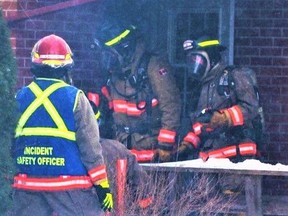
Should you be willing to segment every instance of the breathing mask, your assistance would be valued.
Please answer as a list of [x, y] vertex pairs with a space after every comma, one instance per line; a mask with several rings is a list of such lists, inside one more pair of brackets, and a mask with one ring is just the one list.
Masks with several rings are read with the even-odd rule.
[[188, 69], [188, 76], [193, 78], [197, 80], [201, 80], [205, 73], [208, 69], [209, 63], [208, 65], [208, 61], [206, 57], [200, 53], [194, 52], [189, 52], [186, 57], [186, 61]]
[[186, 53], [186, 61], [188, 69], [188, 75], [196, 79], [196, 80], [200, 80], [204, 78], [210, 70], [212, 68], [221, 60], [221, 56], [220, 52], [226, 49], [226, 47], [222, 46], [219, 41], [208, 36], [204, 36], [202, 37], [201, 37], [197, 40], [188, 40], [184, 41], [183, 46], [183, 48]]

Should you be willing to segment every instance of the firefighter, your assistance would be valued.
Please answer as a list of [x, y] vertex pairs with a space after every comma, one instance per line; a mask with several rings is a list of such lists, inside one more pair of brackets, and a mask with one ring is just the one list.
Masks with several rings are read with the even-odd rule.
[[[238, 66], [227, 66], [221, 59], [221, 52], [225, 50], [224, 46], [220, 44], [219, 40], [208, 36], [203, 36], [196, 40], [186, 40], [183, 45], [185, 51], [188, 68], [188, 73], [190, 77], [197, 80], [200, 84], [200, 96], [197, 105], [196, 110], [192, 110], [190, 114], [191, 123], [189, 127], [189, 131], [178, 148], [177, 153], [180, 158], [189, 159], [193, 155], [201, 158], [205, 161], [211, 158], [228, 158], [234, 162], [238, 162], [248, 158], [257, 158], [260, 143], [257, 142], [258, 128], [261, 123], [259, 123], [259, 98], [255, 73], [249, 68]], [[227, 182], [228, 177], [224, 179]]]
[[109, 107], [109, 104], [107, 99], [102, 93], [97, 91], [98, 92], [87, 91], [86, 94], [87, 97], [93, 110], [99, 126], [99, 130], [101, 138], [112, 139], [115, 137], [115, 132], [113, 131], [113, 127], [112, 111]]
[[[123, 145], [116, 140], [100, 138], [100, 142], [102, 146], [104, 160], [107, 165], [107, 170], [109, 179], [111, 179], [110, 183], [113, 194], [119, 194], [120, 187], [119, 183], [121, 183], [119, 179], [119, 175], [126, 179], [125, 184], [123, 185], [126, 192], [124, 196], [126, 204], [130, 202], [136, 203], [139, 209], [144, 209], [151, 205], [153, 200], [153, 191], [151, 187], [151, 180], [147, 173], [144, 171], [137, 161], [135, 156]], [[119, 166], [120, 160], [124, 161], [124, 172], [121, 172], [121, 168]], [[127, 194], [133, 195], [127, 199]]]
[[114, 128], [116, 135], [116, 139], [122, 143], [129, 149], [133, 149], [141, 157], [142, 149], [146, 155], [148, 150], [155, 153], [152, 160], [156, 161], [165, 162], [171, 160], [171, 153], [176, 147], [176, 139], [177, 131], [180, 125], [180, 119], [181, 105], [179, 89], [177, 88], [172, 68], [163, 52], [151, 52], [146, 49], [146, 45], [140, 32], [134, 25], [125, 25], [119, 22], [110, 22], [104, 23], [103, 27], [97, 33], [95, 41], [102, 50], [103, 62], [102, 60], [103, 68], [109, 73], [109, 77], [105, 91], [113, 112]]
[[101, 147], [97, 122], [93, 118], [94, 114], [88, 101], [83, 92], [72, 85], [71, 70], [73, 64], [72, 53], [70, 48], [63, 38], [52, 34], [42, 38], [34, 46], [32, 52], [32, 64], [31, 71], [35, 78], [30, 84], [19, 91], [16, 96], [19, 106], [20, 117], [15, 132], [15, 141], [13, 145], [13, 155], [18, 171], [14, 178], [14, 193], [13, 198], [14, 202], [13, 215], [45, 215], [49, 216], [53, 214], [62, 215], [101, 215], [113, 208], [113, 198], [111, 194]]
[[[147, 158], [137, 158], [137, 155], [132, 151], [134, 150], [129, 150], [117, 140], [102, 138], [101, 127], [102, 122], [102, 118], [106, 118], [102, 114], [96, 103], [94, 103], [98, 101], [90, 94], [88, 98], [93, 110], [97, 121], [99, 125], [101, 138], [100, 141], [103, 151], [104, 162], [105, 160], [107, 165], [107, 170], [111, 185], [111, 190], [114, 194], [118, 194], [119, 188], [119, 174], [125, 179], [126, 177], [126, 181], [124, 186], [126, 190], [130, 190], [131, 194], [133, 194], [131, 201], [136, 202], [140, 209], [144, 209], [150, 205], [153, 200], [153, 196], [151, 186], [151, 180], [147, 173], [145, 172], [139, 164], [138, 161], [145, 162]], [[118, 163], [123, 163], [123, 168], [124, 172], [122, 173]], [[123, 159], [126, 162], [118, 162]]]

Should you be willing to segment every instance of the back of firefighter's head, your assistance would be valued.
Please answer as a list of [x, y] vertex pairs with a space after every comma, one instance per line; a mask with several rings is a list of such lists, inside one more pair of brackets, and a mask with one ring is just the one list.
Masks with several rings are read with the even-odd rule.
[[51, 34], [40, 39], [34, 46], [31, 53], [31, 61], [32, 59], [31, 71], [36, 77], [49, 78], [61, 79], [65, 77], [74, 64], [72, 57], [72, 53], [70, 48], [64, 39], [58, 36]]
[[183, 44], [183, 48], [186, 53], [186, 62], [188, 66], [188, 75], [198, 80], [201, 80], [207, 76], [208, 72], [220, 62], [221, 58], [221, 52], [225, 50], [227, 48], [220, 44], [219, 40], [211, 37], [209, 36], [203, 36], [196, 40], [186, 40]]
[[134, 54], [138, 37], [138, 33], [137, 28], [133, 25], [111, 19], [107, 19], [103, 24], [100, 29], [96, 34], [95, 43], [103, 50], [101, 51], [107, 55], [102, 56], [102, 62], [107, 70], [112, 69], [116, 67], [125, 67], [130, 61], [133, 54]]

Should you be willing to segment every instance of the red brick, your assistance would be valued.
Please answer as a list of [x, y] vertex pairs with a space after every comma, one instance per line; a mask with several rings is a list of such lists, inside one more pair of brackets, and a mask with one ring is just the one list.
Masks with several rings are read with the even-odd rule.
[[261, 47], [260, 50], [260, 56], [272, 56], [270, 57], [277, 56], [281, 56], [282, 54], [282, 48], [273, 48], [275, 47], [265, 48]]
[[266, 10], [262, 10], [260, 11], [260, 15], [263, 19], [265, 18], [269, 18], [273, 19], [278, 18], [282, 18], [283, 16], [284, 11], [283, 11], [279, 9], [264, 9]]
[[272, 19], [252, 19], [251, 22], [252, 22], [251, 25], [253, 27], [259, 27], [263, 28], [263, 27], [265, 28], [270, 27], [274, 27], [274, 23]]
[[273, 39], [271, 38], [251, 38], [251, 45], [254, 46], [265, 47], [274, 45], [273, 44]]
[[288, 45], [288, 39], [286, 38], [275, 38], [274, 41], [274, 46], [287, 47]]
[[280, 37], [282, 36], [281, 31], [282, 33], [282, 30], [278, 28], [261, 28], [260, 31], [260, 36], [265, 37]]
[[245, 19], [241, 19], [241, 17], [238, 17], [240, 18], [235, 20], [235, 24], [238, 28], [241, 27], [247, 27], [245, 28], [250, 27], [251, 27], [251, 25], [252, 21], [244, 18]]
[[247, 28], [243, 27], [245, 28], [238, 28], [235, 33], [236, 37], [240, 35], [242, 36], [240, 37], [259, 37], [260, 35], [260, 29], [256, 27], [257, 28], [249, 28], [245, 27]]
[[251, 64], [254, 65], [270, 65], [272, 64], [272, 60], [271, 58], [263, 57], [251, 57]]
[[244, 56], [259, 56], [259, 48], [255, 47], [239, 47], [237, 50], [237, 55]]
[[34, 30], [45, 29], [46, 23], [46, 22], [38, 20], [28, 20], [26, 21], [25, 22], [25, 26], [26, 30]]

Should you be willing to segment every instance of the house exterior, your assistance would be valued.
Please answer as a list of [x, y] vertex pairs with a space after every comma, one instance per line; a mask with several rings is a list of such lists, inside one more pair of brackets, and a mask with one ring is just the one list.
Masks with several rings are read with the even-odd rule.
[[[223, 44], [228, 48], [224, 58], [228, 63], [245, 65], [255, 70], [257, 75], [261, 100], [265, 116], [265, 136], [266, 142], [264, 156], [267, 162], [288, 164], [288, 21], [288, 1], [284, 0], [169, 0], [147, 0], [139, 12], [145, 12], [146, 32], [151, 46], [162, 46], [167, 50], [171, 62], [175, 67], [177, 73], [183, 73], [184, 65], [181, 50], [181, 42], [188, 36], [193, 36], [200, 28], [209, 28], [213, 34], [217, 35]], [[92, 91], [98, 89], [106, 81], [104, 75], [99, 66], [99, 54], [93, 41], [98, 26], [109, 12], [116, 15], [120, 19], [133, 12], [133, 0], [119, 1], [106, 0], [107, 4], [102, 0], [68, 0], [64, 1], [58, 0], [1, 0], [0, 4], [4, 16], [11, 31], [11, 41], [18, 64], [18, 70], [17, 89], [29, 83], [32, 77], [29, 71], [30, 65], [30, 53], [34, 44], [39, 38], [53, 33], [65, 38], [70, 45], [74, 54], [75, 64], [75, 85], [80, 88]], [[263, 192], [267, 194], [288, 194], [288, 179], [284, 177], [264, 177], [264, 184], [268, 186], [263, 188]], [[134, 11], [134, 17], [138, 13]]]

